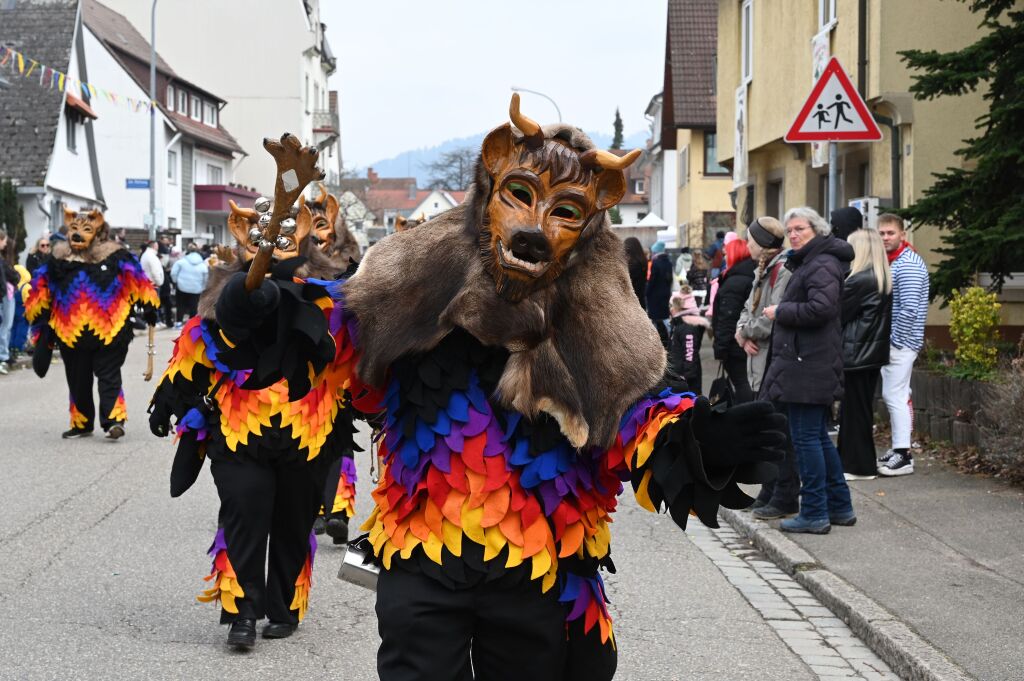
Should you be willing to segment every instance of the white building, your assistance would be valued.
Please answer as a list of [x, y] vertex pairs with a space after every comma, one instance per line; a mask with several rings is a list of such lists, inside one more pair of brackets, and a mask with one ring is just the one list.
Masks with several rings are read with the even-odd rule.
[[[222, 113], [222, 123], [235, 134], [249, 154], [236, 168], [236, 181], [269, 195], [273, 190], [276, 164], [260, 145], [263, 138], [290, 131], [308, 144], [322, 145], [321, 167], [327, 172], [328, 189], [337, 194], [341, 168], [341, 158], [337, 103], [332, 111], [327, 81], [337, 65], [326, 39], [317, 0], [178, 0], [156, 4], [156, 43], [159, 51], [185, 80], [220, 94], [228, 104]], [[108, 5], [123, 15], [148, 39], [151, 22], [151, 3], [137, 0], [108, 0]]]
[[[220, 121], [224, 100], [182, 78], [158, 55], [157, 63], [156, 156], [155, 202], [157, 231], [175, 233], [180, 245], [195, 240], [210, 243], [226, 243], [232, 240], [226, 229], [229, 199], [250, 205], [256, 193], [234, 185], [234, 169], [245, 153]], [[108, 207], [107, 220], [113, 229], [140, 230], [146, 226], [149, 209], [149, 155], [150, 115], [104, 101], [99, 103], [99, 118], [93, 123], [97, 144], [100, 175]], [[150, 45], [136, 29], [121, 15], [94, 0], [82, 0], [82, 15], [86, 58], [92, 80], [121, 95], [148, 101]]]
[[411, 210], [409, 216], [413, 219], [424, 219], [428, 220], [460, 204], [464, 200], [466, 192], [450, 190], [429, 190], [416, 207]]

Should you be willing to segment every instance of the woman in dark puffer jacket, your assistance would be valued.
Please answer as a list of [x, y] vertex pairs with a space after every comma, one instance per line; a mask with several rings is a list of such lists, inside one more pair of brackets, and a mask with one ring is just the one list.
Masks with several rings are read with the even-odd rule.
[[832, 524], [853, 525], [856, 519], [838, 453], [827, 432], [827, 411], [833, 401], [841, 397], [843, 371], [840, 304], [844, 274], [854, 254], [849, 244], [830, 235], [830, 225], [811, 208], [803, 207], [787, 211], [784, 222], [793, 251], [784, 265], [793, 272], [781, 302], [764, 310], [765, 316], [775, 320], [770, 360], [760, 393], [764, 398], [785, 403], [801, 479], [801, 507], [798, 516], [782, 521], [779, 529], [792, 532], [829, 533]]
[[713, 349], [715, 358], [723, 363], [734, 392], [734, 401], [738, 403], [750, 401], [753, 396], [747, 372], [747, 355], [735, 339], [737, 323], [752, 289], [757, 263], [751, 257], [745, 240], [735, 239], [725, 246], [727, 269], [720, 274], [717, 292], [713, 304], [712, 325], [714, 338]]
[[845, 381], [840, 423], [838, 449], [847, 479], [874, 479], [877, 462], [873, 435], [873, 415], [872, 402], [882, 366], [888, 363], [891, 330], [892, 280], [884, 246], [880, 236], [873, 230], [858, 230], [849, 235], [848, 241], [854, 250], [854, 258], [850, 274], [845, 281], [842, 297], [842, 337]]

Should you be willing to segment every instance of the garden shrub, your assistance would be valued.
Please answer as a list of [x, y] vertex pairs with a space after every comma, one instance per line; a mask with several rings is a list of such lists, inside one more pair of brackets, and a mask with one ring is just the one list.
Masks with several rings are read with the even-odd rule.
[[961, 378], [986, 380], [992, 377], [997, 364], [999, 335], [998, 330], [1000, 305], [997, 301], [995, 293], [991, 293], [980, 287], [972, 287], [954, 292], [950, 301], [951, 312], [950, 333], [955, 346], [956, 365], [950, 373]]

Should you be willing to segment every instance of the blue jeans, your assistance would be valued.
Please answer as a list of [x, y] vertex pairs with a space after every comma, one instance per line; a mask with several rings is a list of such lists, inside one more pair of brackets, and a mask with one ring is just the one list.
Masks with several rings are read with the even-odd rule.
[[0, 293], [4, 297], [0, 303], [0, 362], [9, 362], [9, 346], [14, 318], [15, 303], [13, 297], [7, 297], [7, 292], [5, 287]]
[[804, 519], [815, 521], [828, 520], [830, 516], [850, 515], [853, 511], [851, 498], [839, 455], [828, 434], [826, 406], [822, 405], [786, 403], [789, 425], [798, 464], [801, 481], [801, 502], [799, 516]]

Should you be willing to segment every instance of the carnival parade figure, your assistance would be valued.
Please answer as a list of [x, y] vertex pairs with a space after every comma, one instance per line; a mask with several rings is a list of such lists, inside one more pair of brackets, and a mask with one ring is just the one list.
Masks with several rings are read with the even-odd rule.
[[[737, 508], [751, 503], [736, 483], [761, 481], [772, 475], [784, 441], [785, 421], [764, 402], [717, 411], [665, 375], [665, 352], [632, 293], [620, 242], [610, 229], [607, 211], [625, 194], [624, 170], [640, 152], [620, 157], [598, 150], [580, 130], [561, 124], [543, 128], [522, 114], [515, 94], [510, 109], [511, 120], [485, 137], [467, 201], [416, 228], [389, 236], [366, 253], [355, 275], [341, 282], [289, 284], [275, 278], [258, 284], [236, 274], [219, 295], [211, 349], [226, 368], [316, 392], [327, 387], [341, 356], [346, 388], [338, 408], [354, 405], [363, 414], [383, 409], [383, 475], [373, 494], [375, 507], [356, 546], [368, 546], [381, 569], [377, 584], [378, 674], [385, 681], [444, 679], [608, 679], [615, 673], [616, 653], [600, 568], [612, 569], [609, 524], [624, 482], [630, 483], [641, 505], [652, 511], [667, 509], [682, 528], [691, 512], [713, 527], [719, 505]], [[315, 329], [288, 336], [282, 323], [300, 307], [289, 287], [321, 285], [332, 301]], [[335, 340], [333, 364], [310, 340], [329, 336]], [[229, 537], [225, 549], [233, 564], [236, 550]], [[310, 151], [293, 150], [296, 164]]]
[[68, 240], [56, 243], [51, 257], [36, 270], [25, 303], [25, 315], [30, 324], [35, 344], [33, 367], [40, 377], [46, 376], [55, 346], [60, 350], [70, 394], [70, 429], [62, 433], [62, 438], [71, 439], [92, 435], [97, 417], [93, 396], [93, 380], [95, 376], [99, 395], [99, 422], [107, 437], [114, 440], [124, 436], [127, 411], [122, 385], [121, 369], [134, 335], [129, 318], [136, 303], [141, 304], [145, 320], [149, 326], [149, 365], [147, 381], [152, 373], [153, 329], [157, 319], [158, 295], [135, 256], [120, 244], [108, 239], [109, 228], [100, 210], [78, 212], [66, 208], [63, 215]]
[[[318, 183], [319, 194], [316, 199], [302, 202], [296, 221], [308, 221], [310, 225], [308, 230], [310, 243], [329, 259], [332, 266], [340, 273], [357, 264], [361, 256], [358, 242], [347, 228], [337, 198], [328, 193], [323, 183]], [[325, 532], [332, 538], [334, 544], [345, 544], [349, 535], [348, 523], [355, 510], [357, 472], [354, 459], [354, 453], [351, 448], [332, 464], [326, 479], [321, 513], [314, 523], [314, 532], [318, 534]]]
[[[316, 542], [311, 528], [322, 504], [329, 471], [338, 469], [344, 454], [351, 463], [353, 428], [351, 410], [342, 398], [350, 386], [352, 351], [341, 331], [325, 330], [333, 306], [325, 287], [342, 274], [313, 240], [314, 215], [305, 201], [292, 205], [309, 178], [299, 184], [296, 173], [313, 173], [314, 165], [283, 170], [273, 206], [284, 206], [272, 222], [281, 232], [269, 240], [261, 239], [261, 228], [271, 224], [270, 199], [258, 200], [255, 210], [232, 205], [227, 225], [239, 243], [234, 253], [223, 251], [199, 304], [199, 312], [183, 328], [151, 403], [150, 429], [159, 437], [169, 434], [171, 416], [175, 416], [177, 447], [171, 473], [171, 495], [179, 496], [193, 484], [207, 456], [220, 500], [219, 527], [210, 550], [212, 565], [208, 588], [198, 599], [220, 604], [221, 622], [229, 624], [228, 645], [245, 648], [255, 645], [257, 620], [270, 619], [262, 632], [265, 639], [290, 637], [306, 614]], [[259, 361], [246, 371], [231, 368], [257, 356], [239, 336], [238, 349], [249, 354], [234, 359], [226, 337], [214, 318], [217, 297], [232, 274], [262, 282], [265, 269], [270, 278], [255, 292], [269, 291], [279, 299], [271, 344], [259, 346]], [[279, 156], [298, 148], [298, 142], [291, 136], [280, 142], [266, 140], [267, 148]], [[340, 479], [335, 471], [330, 503]]]

